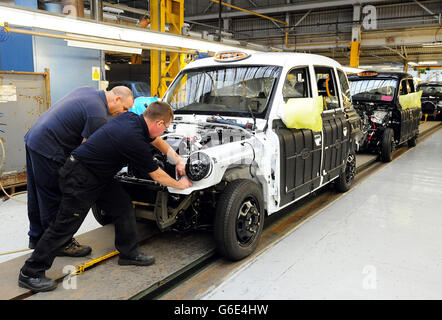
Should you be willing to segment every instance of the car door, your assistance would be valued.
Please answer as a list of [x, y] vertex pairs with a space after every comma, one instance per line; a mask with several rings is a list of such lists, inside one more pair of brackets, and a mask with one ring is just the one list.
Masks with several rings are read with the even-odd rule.
[[318, 96], [322, 96], [324, 101], [323, 105], [324, 109], [322, 115], [323, 125], [322, 140], [323, 154], [321, 172], [323, 184], [337, 177], [345, 164], [345, 160], [348, 152], [348, 144], [349, 136], [348, 123], [342, 105], [342, 98], [339, 97], [340, 92], [336, 75], [333, 68], [330, 67], [314, 66], [315, 79], [317, 84]]
[[[279, 139], [280, 157], [280, 188], [281, 192], [280, 205], [283, 206], [299, 198], [320, 186], [320, 173], [322, 141], [321, 132], [314, 132], [309, 129], [297, 129], [287, 128], [281, 120], [276, 120], [273, 124], [273, 128]], [[285, 103], [290, 99], [295, 99], [311, 98], [312, 96], [310, 79], [308, 67], [302, 67], [293, 69], [287, 73], [283, 87], [282, 95]]]
[[[421, 117], [421, 107], [417, 107], [415, 108], [411, 108], [410, 111], [410, 129], [409, 136], [410, 138], [415, 136], [418, 134], [420, 121]], [[407, 80], [409, 91], [409, 93], [414, 93], [418, 91], [412, 78], [407, 79]]]
[[[416, 135], [418, 129], [420, 118], [420, 108], [407, 108], [405, 109], [398, 105], [399, 111], [401, 114], [400, 133], [400, 137], [395, 137], [400, 143], [404, 142], [411, 137]], [[413, 80], [408, 78], [406, 78], [401, 80], [399, 90], [399, 96], [408, 95], [414, 93], [415, 91]]]

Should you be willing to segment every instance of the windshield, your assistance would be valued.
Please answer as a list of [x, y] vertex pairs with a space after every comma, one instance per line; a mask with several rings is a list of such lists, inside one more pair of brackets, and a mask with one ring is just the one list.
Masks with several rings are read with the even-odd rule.
[[165, 96], [165, 100], [172, 106], [175, 114], [184, 113], [217, 114], [235, 116], [243, 116], [250, 117], [250, 110], [253, 112], [254, 116], [264, 118], [266, 113], [268, 103], [270, 99], [273, 87], [281, 72], [281, 67], [273, 66], [221, 66], [201, 69], [185, 70], [181, 73], [168, 90]]
[[430, 95], [441, 95], [442, 93], [442, 85], [440, 86], [436, 85], [432, 86], [426, 85], [422, 85], [418, 87], [418, 90], [422, 90], [423, 92], [423, 94]]
[[352, 96], [353, 100], [359, 100], [382, 101], [392, 101], [398, 84], [398, 80], [394, 79], [365, 79], [361, 80], [355, 80], [351, 81], [350, 86]]

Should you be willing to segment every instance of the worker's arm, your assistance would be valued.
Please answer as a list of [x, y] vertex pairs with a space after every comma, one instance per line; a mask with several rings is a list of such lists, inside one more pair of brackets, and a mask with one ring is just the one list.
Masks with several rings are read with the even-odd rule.
[[168, 157], [169, 160], [176, 165], [177, 171], [180, 176], [184, 176], [186, 174], [185, 171], [186, 160], [181, 157], [171, 148], [169, 144], [160, 137], [158, 137], [153, 141], [150, 143], [155, 147], [161, 152]]
[[164, 186], [171, 187], [182, 190], [192, 186], [192, 182], [186, 177], [183, 177], [179, 180], [178, 181], [170, 177], [165, 171], [160, 168], [158, 168], [158, 169], [154, 171], [149, 173], [149, 174], [153, 180]]

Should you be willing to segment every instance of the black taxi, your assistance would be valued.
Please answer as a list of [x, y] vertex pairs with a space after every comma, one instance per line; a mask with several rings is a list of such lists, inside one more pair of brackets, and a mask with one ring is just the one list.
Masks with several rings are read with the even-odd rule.
[[363, 124], [363, 128], [364, 138], [359, 150], [379, 153], [382, 161], [387, 162], [392, 161], [392, 154], [395, 148], [407, 141], [409, 147], [415, 146], [419, 131], [419, 125], [422, 114], [421, 103], [421, 99], [422, 91], [418, 91], [416, 87], [412, 76], [406, 73], [400, 72], [383, 72], [365, 71], [360, 73], [349, 76], [350, 85], [353, 104], [361, 117]]
[[418, 85], [418, 90], [422, 90], [422, 96], [421, 100], [422, 104], [422, 112], [426, 119], [431, 116], [434, 120], [440, 119], [442, 111], [442, 82], [428, 82], [426, 83], [422, 83]]

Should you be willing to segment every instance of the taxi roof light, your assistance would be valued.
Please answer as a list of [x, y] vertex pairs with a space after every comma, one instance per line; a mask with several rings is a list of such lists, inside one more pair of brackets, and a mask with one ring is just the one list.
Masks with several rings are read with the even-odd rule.
[[215, 54], [215, 58], [214, 56], [215, 61], [220, 62], [230, 62], [242, 60], [247, 58], [251, 55], [249, 54], [244, 52], [238, 51], [223, 51]]
[[378, 74], [378, 72], [372, 71], [364, 71], [359, 73], [358, 72], [358, 76], [377, 76]]

